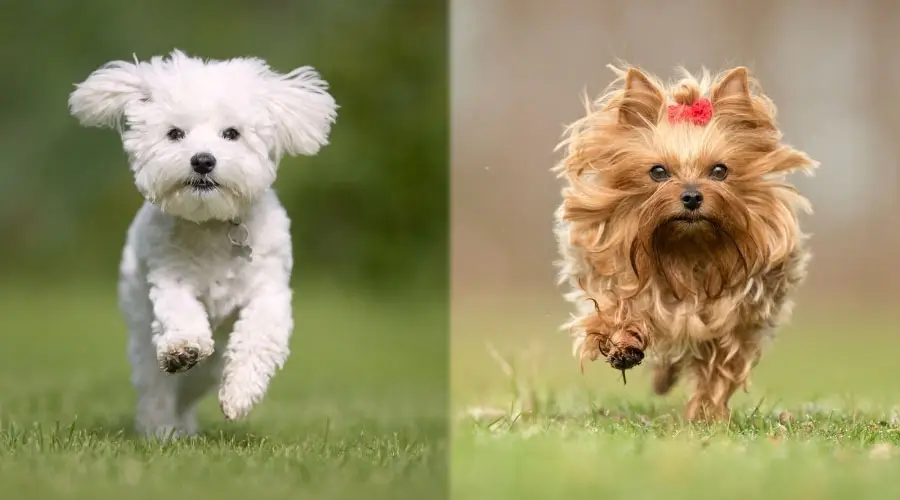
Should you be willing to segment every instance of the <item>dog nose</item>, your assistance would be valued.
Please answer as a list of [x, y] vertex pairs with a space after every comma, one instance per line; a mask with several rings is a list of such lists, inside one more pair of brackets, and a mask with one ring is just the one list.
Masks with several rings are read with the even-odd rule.
[[683, 192], [680, 197], [681, 203], [682, 201], [684, 207], [689, 210], [694, 210], [698, 209], [701, 205], [703, 200], [703, 196], [699, 191], [693, 190], [689, 190]]
[[199, 174], [208, 174], [213, 170], [216, 164], [216, 160], [214, 156], [208, 153], [197, 153], [191, 157], [190, 162], [195, 172]]

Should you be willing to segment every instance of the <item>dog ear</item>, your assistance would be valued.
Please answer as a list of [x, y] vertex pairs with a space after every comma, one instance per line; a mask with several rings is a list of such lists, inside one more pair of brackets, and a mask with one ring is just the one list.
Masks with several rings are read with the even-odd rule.
[[76, 89], [70, 94], [68, 103], [70, 113], [79, 120], [82, 125], [100, 127], [111, 127], [118, 126], [121, 122], [127, 105], [146, 97], [143, 81], [138, 73], [138, 67], [134, 64], [123, 61], [113, 61], [96, 70], [84, 81], [76, 85]]
[[773, 109], [766, 98], [756, 98], [751, 92], [751, 84], [755, 84], [746, 67], [737, 67], [727, 72], [717, 83], [712, 86], [710, 94], [714, 114], [718, 116], [721, 123], [727, 126], [748, 129], [760, 129], [775, 130]]
[[271, 73], [271, 85], [267, 87], [266, 107], [273, 123], [275, 135], [274, 153], [279, 157], [284, 153], [292, 155], [314, 155], [324, 146], [328, 144], [328, 138], [332, 125], [335, 121], [338, 107], [334, 98], [328, 93], [328, 85], [311, 66], [303, 66], [283, 75]]
[[638, 127], [645, 127], [657, 124], [664, 101], [663, 93], [651, 82], [649, 78], [636, 68], [629, 68], [625, 75], [625, 84], [621, 102], [618, 111], [618, 123]]
[[745, 100], [750, 101], [750, 91], [749, 76], [747, 68], [743, 67], [737, 67], [731, 70], [714, 85], [711, 91], [712, 103], [714, 106], [719, 103], [724, 99]]

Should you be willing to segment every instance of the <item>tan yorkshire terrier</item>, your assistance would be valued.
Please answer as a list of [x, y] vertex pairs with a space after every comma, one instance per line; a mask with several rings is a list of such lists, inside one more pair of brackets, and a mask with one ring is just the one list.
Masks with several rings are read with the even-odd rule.
[[696, 382], [684, 413], [688, 420], [730, 419], [729, 400], [738, 388], [747, 388], [749, 373], [758, 361], [764, 343], [791, 314], [791, 295], [805, 277], [809, 254], [798, 225], [797, 210], [812, 211], [809, 203], [785, 178], [794, 171], [810, 172], [818, 164], [802, 152], [782, 143], [774, 105], [742, 66], [712, 78], [706, 70], [697, 78], [682, 70], [683, 78], [669, 86], [633, 67], [625, 70], [610, 66], [618, 76], [604, 96], [586, 104], [587, 114], [568, 127], [561, 146], [568, 154], [554, 169], [567, 183], [557, 215], [556, 233], [560, 251], [560, 284], [568, 283], [572, 290], [565, 296], [578, 310], [564, 327], [573, 333], [575, 354], [582, 362], [604, 356], [613, 368], [624, 371], [640, 364], [647, 352], [653, 364], [653, 390], [658, 394], [668, 393], [685, 369]]

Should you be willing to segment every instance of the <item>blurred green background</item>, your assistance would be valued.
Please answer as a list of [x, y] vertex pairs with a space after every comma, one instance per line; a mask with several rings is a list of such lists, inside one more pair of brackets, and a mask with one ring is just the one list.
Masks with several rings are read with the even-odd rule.
[[175, 47], [209, 59], [253, 55], [266, 59], [278, 71], [309, 64], [320, 70], [341, 108], [329, 145], [315, 158], [285, 159], [276, 186], [294, 222], [297, 274], [319, 273], [332, 280], [362, 281], [370, 285], [395, 284], [412, 275], [422, 275], [442, 290], [447, 256], [447, 98], [445, 5], [442, 1], [384, 0], [363, 1], [235, 0], [184, 2], [173, 0], [127, 2], [45, 0], [32, 2], [3, 2], [0, 91], [4, 103], [0, 122], [0, 225], [4, 239], [0, 273], [19, 272], [50, 277], [76, 270], [105, 278], [114, 277], [124, 230], [142, 200], [135, 191], [119, 141], [113, 132], [81, 129], [67, 113], [67, 98], [76, 83], [106, 61], [166, 54]]
[[[0, 322], [0, 499], [117, 497], [127, 487], [130, 498], [159, 497], [177, 487], [180, 494], [234, 498], [253, 494], [255, 498], [348, 498], [385, 495], [439, 498], [445, 494], [448, 321], [447, 302], [447, 19], [445, 2], [432, 0], [238, 1], [2, 0], [0, 4], [0, 235], [0, 299], [5, 311]], [[274, 378], [267, 398], [244, 423], [225, 424], [213, 396], [201, 408], [201, 441], [179, 448], [145, 446], [130, 434], [134, 400], [125, 353], [126, 332], [116, 307], [116, 272], [126, 229], [142, 200], [132, 182], [118, 136], [111, 130], [81, 128], [67, 112], [67, 98], [73, 87], [106, 61], [166, 54], [174, 48], [215, 60], [254, 54], [280, 72], [311, 64], [325, 77], [340, 107], [329, 145], [315, 158], [284, 158], [275, 186], [292, 219], [296, 328], [286, 369]]]

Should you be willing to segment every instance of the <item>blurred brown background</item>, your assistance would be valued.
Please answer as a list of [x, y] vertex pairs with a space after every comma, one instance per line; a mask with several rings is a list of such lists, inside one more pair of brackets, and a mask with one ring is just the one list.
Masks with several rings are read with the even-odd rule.
[[[568, 356], [569, 341], [555, 330], [568, 313], [554, 284], [556, 249], [551, 229], [553, 212], [560, 200], [560, 183], [549, 170], [560, 156], [553, 151], [566, 124], [582, 115], [581, 91], [596, 97], [614, 76], [604, 65], [620, 58], [670, 80], [677, 64], [697, 73], [704, 65], [713, 72], [737, 65], [747, 65], [777, 105], [785, 140], [822, 162], [813, 178], [797, 177], [795, 182], [812, 201], [816, 213], [804, 220], [814, 253], [810, 277], [798, 298], [796, 342], [811, 342], [813, 319], [838, 316], [860, 331], [873, 316], [898, 317], [890, 310], [900, 298], [900, 229], [896, 220], [900, 205], [900, 54], [900, 2], [883, 1], [767, 0], [748, 1], [582, 0], [454, 0], [451, 7], [452, 183], [452, 252], [454, 367], [486, 358], [479, 353], [484, 342], [535, 339], [554, 356]], [[898, 331], [894, 321], [881, 321], [879, 335]], [[466, 369], [459, 377], [475, 378], [474, 370]]]

